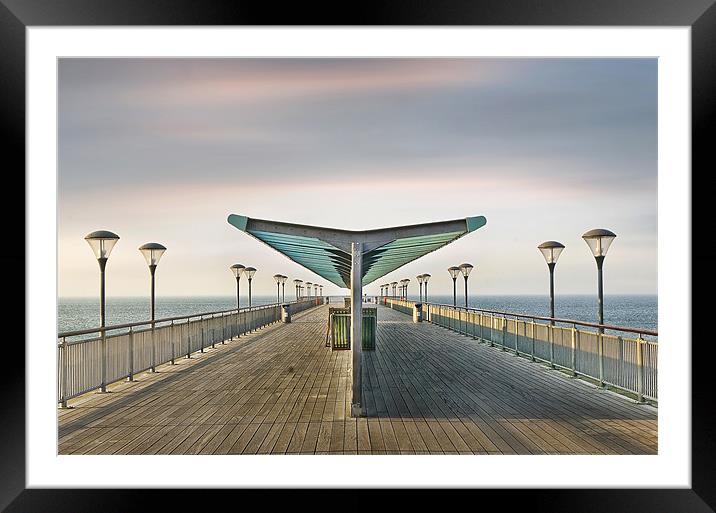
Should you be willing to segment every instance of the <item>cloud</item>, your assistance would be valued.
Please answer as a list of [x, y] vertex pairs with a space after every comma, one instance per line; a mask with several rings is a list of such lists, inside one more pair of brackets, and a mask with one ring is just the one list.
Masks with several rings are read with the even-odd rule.
[[[495, 247], [543, 235], [546, 240], [606, 223], [627, 233], [645, 249], [655, 245], [657, 166], [657, 62], [653, 59], [61, 59], [59, 67], [59, 172], [61, 257], [67, 241], [104, 226], [143, 238], [170, 237], [173, 251], [200, 262], [202, 251], [216, 251], [216, 267], [237, 236], [224, 225], [229, 212], [316, 224], [360, 228], [484, 214], [489, 218]], [[509, 261], [487, 250], [488, 267]], [[254, 253], [249, 241], [242, 241], [242, 250], [257, 258], [268, 259], [265, 253]], [[182, 272], [205, 272], [185, 267]]]

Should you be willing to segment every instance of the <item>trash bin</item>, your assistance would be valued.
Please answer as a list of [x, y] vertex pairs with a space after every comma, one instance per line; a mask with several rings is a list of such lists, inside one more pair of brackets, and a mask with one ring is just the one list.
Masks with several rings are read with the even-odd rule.
[[420, 303], [415, 303], [413, 309], [413, 322], [416, 323], [422, 322], [423, 318], [422, 309], [422, 304]]
[[281, 319], [283, 323], [290, 323], [291, 321], [290, 306], [289, 304], [284, 304], [280, 307], [282, 308], [282, 312]]

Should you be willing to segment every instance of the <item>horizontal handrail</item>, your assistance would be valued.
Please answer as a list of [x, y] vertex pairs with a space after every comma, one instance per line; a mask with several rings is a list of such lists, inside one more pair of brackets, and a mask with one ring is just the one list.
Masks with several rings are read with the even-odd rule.
[[222, 314], [230, 314], [251, 311], [255, 311], [259, 309], [275, 307], [285, 304], [296, 304], [304, 301], [294, 301], [290, 302], [272, 303], [237, 309], [233, 309], [171, 317], [164, 318], [160, 319], [134, 322], [101, 327], [83, 329], [58, 333], [57, 338], [62, 338], [93, 333], [100, 333], [114, 330], [161, 323], [165, 322], [169, 322], [197, 317], [210, 316]]
[[[613, 330], [653, 336], [658, 336], [658, 332], [644, 328], [626, 327], [569, 319], [546, 317], [529, 314], [484, 309], [472, 307], [456, 306], [448, 304], [438, 303], [423, 302], [424, 305], [448, 307], [460, 310], [472, 311], [507, 316], [564, 323], [589, 327]], [[395, 301], [403, 301], [410, 302], [414, 304], [419, 302], [384, 296], [382, 297]]]

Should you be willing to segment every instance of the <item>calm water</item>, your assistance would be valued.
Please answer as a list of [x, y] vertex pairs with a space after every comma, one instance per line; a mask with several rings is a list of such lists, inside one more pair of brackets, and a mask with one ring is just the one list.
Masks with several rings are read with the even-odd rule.
[[[612, 295], [605, 297], [604, 307], [605, 323], [614, 325], [657, 330], [657, 295]], [[160, 297], [156, 303], [156, 319], [231, 309], [235, 307], [235, 297]], [[99, 299], [89, 298], [60, 298], [58, 306], [58, 330], [62, 332], [96, 327], [99, 323]], [[545, 316], [549, 315], [549, 297], [520, 295], [516, 296], [474, 296], [469, 298], [469, 306], [483, 309]], [[107, 325], [144, 321], [149, 318], [149, 303], [147, 298], [108, 298], [106, 307]], [[556, 317], [593, 322], [597, 322], [597, 301], [595, 296], [563, 295], [555, 298], [555, 313]], [[430, 302], [452, 304], [452, 296], [430, 295]], [[275, 302], [275, 296], [258, 296], [253, 298], [253, 304], [257, 305]], [[458, 296], [458, 305], [464, 305], [464, 296]], [[410, 295], [409, 299], [418, 300], [417, 296]]]

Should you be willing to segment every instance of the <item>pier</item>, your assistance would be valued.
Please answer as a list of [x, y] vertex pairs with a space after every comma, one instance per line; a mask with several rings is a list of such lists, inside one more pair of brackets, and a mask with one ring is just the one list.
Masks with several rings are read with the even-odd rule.
[[[64, 400], [71, 407], [58, 409], [58, 454], [657, 454], [657, 408], [617, 394], [551, 366], [443, 326], [436, 321], [414, 323], [411, 315], [383, 303], [377, 306], [378, 323], [376, 349], [371, 351], [333, 350], [325, 344], [329, 304], [307, 305], [282, 324], [275, 307], [260, 325], [246, 333], [231, 327], [243, 322], [240, 314], [221, 318], [225, 331], [199, 348], [190, 344], [184, 356], [178, 342], [172, 360], [132, 374], [132, 381], [119, 380], [107, 385], [107, 393], [89, 391]], [[352, 416], [352, 359], [358, 353], [363, 415]], [[167, 337], [180, 336], [172, 331]]]

